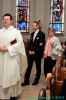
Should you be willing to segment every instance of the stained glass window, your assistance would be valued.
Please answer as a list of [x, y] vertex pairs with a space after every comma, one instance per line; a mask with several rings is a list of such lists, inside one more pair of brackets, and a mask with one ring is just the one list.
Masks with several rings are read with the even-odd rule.
[[28, 32], [29, 30], [29, 0], [16, 0], [16, 27], [20, 30], [22, 31], [20, 32]]
[[55, 32], [59, 34], [60, 33], [64, 33], [64, 6], [65, 2], [64, 4], [65, 0], [51, 0], [50, 9], [50, 13], [49, 22], [49, 26], [55, 30]]

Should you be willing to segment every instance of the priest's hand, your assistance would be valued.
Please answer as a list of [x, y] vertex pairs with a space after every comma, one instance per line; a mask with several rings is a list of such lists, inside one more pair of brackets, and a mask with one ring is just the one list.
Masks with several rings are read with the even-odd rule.
[[8, 50], [5, 45], [0, 44], [0, 52], [7, 52]]

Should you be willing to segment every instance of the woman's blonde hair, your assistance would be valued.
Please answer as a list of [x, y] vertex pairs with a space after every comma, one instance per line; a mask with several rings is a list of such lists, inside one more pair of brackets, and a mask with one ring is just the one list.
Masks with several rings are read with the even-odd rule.
[[50, 30], [51, 31], [55, 34], [55, 29], [51, 28], [48, 28], [48, 34]]

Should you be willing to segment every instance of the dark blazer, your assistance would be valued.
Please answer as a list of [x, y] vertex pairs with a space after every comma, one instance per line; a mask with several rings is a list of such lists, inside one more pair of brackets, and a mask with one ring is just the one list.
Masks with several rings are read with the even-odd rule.
[[43, 55], [44, 48], [45, 44], [45, 34], [42, 32], [40, 30], [35, 38], [34, 42], [33, 40], [34, 32], [32, 33], [30, 37], [30, 41], [29, 50], [36, 52], [35, 53], [35, 55], [42, 57]]

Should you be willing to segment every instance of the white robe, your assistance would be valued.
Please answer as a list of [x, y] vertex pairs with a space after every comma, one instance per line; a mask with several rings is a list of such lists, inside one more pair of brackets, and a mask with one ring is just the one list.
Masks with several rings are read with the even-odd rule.
[[[25, 49], [22, 37], [19, 30], [18, 30], [12, 26], [11, 26], [7, 29], [4, 28], [0, 29], [0, 44], [4, 44], [8, 49], [8, 52], [3, 52], [5, 53], [1, 52], [0, 53], [0, 86], [2, 90], [3, 88], [3, 90], [7, 88], [10, 88], [16, 86], [19, 81], [20, 83], [20, 73], [24, 73], [26, 69], [27, 63]], [[10, 43], [14, 40], [16, 40], [16, 43], [12, 44]]]

